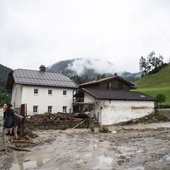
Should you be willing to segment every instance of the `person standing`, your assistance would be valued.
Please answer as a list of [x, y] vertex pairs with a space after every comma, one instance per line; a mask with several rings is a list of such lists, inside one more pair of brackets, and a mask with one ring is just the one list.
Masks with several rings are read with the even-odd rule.
[[7, 107], [6, 111], [4, 113], [4, 128], [7, 128], [7, 134], [5, 135], [13, 135], [13, 129], [15, 122], [15, 116], [13, 108], [12, 110], [12, 106], [10, 103]]
[[7, 104], [4, 104], [2, 108], [3, 110], [3, 118], [4, 120], [4, 115], [7, 108]]
[[5, 116], [5, 112], [7, 108], [7, 104], [4, 104], [2, 107], [3, 119], [3, 123], [4, 125]]

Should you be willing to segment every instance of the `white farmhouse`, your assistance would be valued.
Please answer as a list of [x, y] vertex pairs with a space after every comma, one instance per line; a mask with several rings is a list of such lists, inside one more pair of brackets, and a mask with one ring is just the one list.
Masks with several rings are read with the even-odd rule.
[[72, 108], [73, 98], [74, 92], [78, 87], [76, 83], [68, 77], [65, 76], [61, 74], [57, 73], [46, 72], [46, 70], [45, 66], [41, 65], [39, 71], [22, 69], [18, 69], [13, 71], [9, 74], [6, 86], [7, 87], [5, 88], [12, 89], [12, 100], [11, 102], [15, 108], [19, 108], [22, 104], [26, 104], [27, 106], [27, 115], [40, 114], [47, 112], [57, 113], [58, 112], [63, 112], [68, 113], [73, 111]]
[[111, 125], [116, 124], [121, 122], [125, 122], [130, 120], [143, 117], [150, 114], [154, 112], [154, 102], [156, 99], [146, 94], [139, 92], [134, 92], [129, 90], [135, 85], [125, 80], [118, 76], [114, 76], [110, 77], [81, 84], [78, 86], [82, 89], [74, 96], [77, 98], [77, 101], [83, 101], [81, 102], [74, 102], [74, 108], [75, 112], [86, 112], [96, 117], [99, 122], [100, 125]]

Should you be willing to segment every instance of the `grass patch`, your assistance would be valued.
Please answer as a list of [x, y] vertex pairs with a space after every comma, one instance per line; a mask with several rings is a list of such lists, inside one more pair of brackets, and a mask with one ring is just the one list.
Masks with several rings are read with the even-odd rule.
[[147, 94], [153, 97], [156, 97], [159, 93], [165, 95], [166, 97], [166, 99], [164, 103], [161, 104], [165, 105], [169, 105], [170, 106], [170, 74], [170, 64], [169, 64], [165, 67], [164, 67], [158, 72], [154, 74], [149, 74], [143, 77], [142, 77], [134, 83], [137, 85], [137, 89], [134, 91], [139, 91]]
[[148, 88], [152, 87], [153, 88], [157, 88], [170, 87], [170, 64], [167, 65], [167, 66], [163, 68], [158, 72], [154, 74], [149, 74], [141, 78], [134, 83], [137, 85], [137, 87], [141, 89], [142, 88]]
[[161, 104], [166, 105], [170, 105], [170, 87], [165, 87], [161, 88], [146, 88], [136, 89], [132, 91], [137, 91], [145, 93], [153, 97], [154, 97], [158, 96], [156, 95], [160, 93], [165, 95], [166, 97], [166, 99], [164, 103]]

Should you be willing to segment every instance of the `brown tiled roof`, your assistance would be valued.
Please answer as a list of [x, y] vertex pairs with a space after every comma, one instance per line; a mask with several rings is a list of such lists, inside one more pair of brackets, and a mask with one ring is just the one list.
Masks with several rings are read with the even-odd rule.
[[94, 98], [102, 100], [127, 100], [136, 101], [134, 100], [139, 101], [156, 101], [156, 98], [154, 98], [146, 94], [139, 92], [123, 91], [119, 91], [103, 90], [87, 89], [83, 88], [82, 90], [87, 93], [94, 97]]
[[42, 71], [29, 70], [23, 69], [18, 69], [13, 71], [9, 74], [6, 86], [7, 88], [11, 89], [14, 83], [16, 84], [29, 85], [44, 86], [53, 87], [57, 87], [74, 88], [78, 88], [78, 85], [72, 80], [68, 77], [64, 75], [58, 73], [54, 73]]
[[79, 88], [80, 87], [88, 86], [92, 84], [97, 84], [101, 83], [105, 81], [117, 79], [129, 85], [130, 86], [136, 86], [134, 84], [118, 76], [110, 76], [112, 77], [102, 78], [104, 79], [95, 80], [81, 84], [79, 84]]

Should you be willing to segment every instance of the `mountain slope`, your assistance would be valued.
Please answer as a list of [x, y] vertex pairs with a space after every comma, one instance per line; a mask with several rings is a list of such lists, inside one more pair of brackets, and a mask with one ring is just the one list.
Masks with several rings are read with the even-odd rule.
[[89, 70], [93, 70], [95, 74], [96, 73], [102, 74], [106, 73], [110, 73], [114, 74], [115, 72], [113, 63], [109, 62], [99, 59], [91, 59], [85, 58], [87, 59], [79, 58], [75, 58], [77, 59], [73, 59], [61, 61], [56, 63], [52, 65], [47, 68], [47, 71], [54, 72], [59, 72], [68, 76], [74, 76], [76, 75], [81, 76], [85, 74]]
[[86, 81], [90, 81], [96, 79], [99, 75], [104, 76], [111, 76], [115, 74], [115, 72], [120, 76], [129, 81], [133, 82], [139, 78], [141, 74], [137, 73], [131, 73], [127, 72], [119, 73], [114, 69], [114, 64], [110, 62], [104, 60], [98, 59], [91, 59], [75, 58], [77, 59], [73, 59], [61, 61], [54, 64], [48, 67], [47, 66], [47, 71], [51, 72], [60, 73], [70, 77], [74, 77], [77, 76], [80, 78], [85, 80]]
[[155, 97], [159, 94], [162, 94], [166, 96], [166, 99], [164, 103], [161, 103], [168, 106], [170, 106], [170, 64], [168, 64], [168, 65], [164, 67], [158, 72], [154, 74], [147, 75], [137, 80], [135, 83], [137, 86], [136, 92], [137, 91], [143, 92], [152, 96]]
[[154, 74], [150, 74], [143, 77], [137, 80], [135, 83], [139, 89], [146, 88], [155, 88], [170, 87], [170, 64], [168, 64], [168, 65], [164, 67], [158, 72]]

